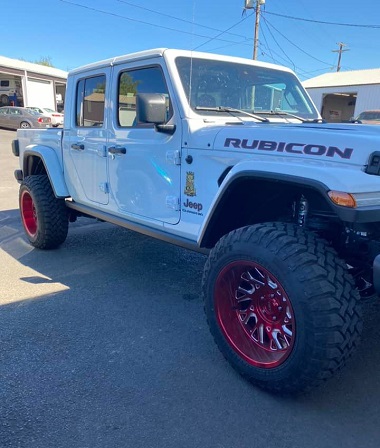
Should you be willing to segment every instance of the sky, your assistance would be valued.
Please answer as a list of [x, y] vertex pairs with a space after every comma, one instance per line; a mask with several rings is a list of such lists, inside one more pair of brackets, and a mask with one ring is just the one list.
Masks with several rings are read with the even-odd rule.
[[[0, 55], [34, 62], [48, 57], [53, 66], [66, 71], [95, 61], [146, 49], [163, 47], [202, 51], [242, 57], [252, 59], [255, 16], [254, 9], [244, 10], [245, 0], [163, 0], [157, 1], [135, 0], [1, 0]], [[345, 43], [341, 61], [341, 71], [380, 68], [379, 52], [380, 34], [380, 2], [376, 0], [362, 0], [358, 2], [343, 0], [266, 0], [261, 9], [259, 32], [258, 60], [283, 65], [294, 70], [302, 81], [337, 69], [339, 42]]]

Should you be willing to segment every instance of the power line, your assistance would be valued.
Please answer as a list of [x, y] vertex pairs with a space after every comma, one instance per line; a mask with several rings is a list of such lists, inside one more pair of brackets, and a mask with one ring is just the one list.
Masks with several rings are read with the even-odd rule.
[[267, 48], [271, 56], [273, 61], [275, 62], [275, 59], [273, 57], [272, 52], [267, 41], [266, 36], [263, 29], [262, 30], [262, 34]]
[[[273, 50], [271, 50], [267, 47], [262, 44], [259, 43], [259, 48], [263, 56], [267, 56], [274, 64], [287, 66], [290, 62], [288, 61], [278, 53]], [[276, 55], [281, 61], [280, 61], [272, 55]], [[283, 61], [285, 62], [280, 62]]]
[[[208, 36], [182, 30], [164, 26], [141, 20], [132, 18], [118, 14], [102, 10], [88, 6], [80, 4], [66, 0], [58, 0], [58, 1], [78, 7], [119, 18], [122, 19], [154, 27], [185, 34], [202, 38], [207, 39], [206, 43], [212, 40], [218, 40], [224, 42], [231, 43], [235, 43], [229, 40], [219, 38], [219, 36], [225, 33], [235, 26], [239, 24], [241, 21], [224, 31], [223, 31], [217, 36], [211, 38]], [[203, 46], [204, 44], [200, 45]]]
[[[266, 45], [264, 45], [259, 43], [259, 47], [262, 53], [262, 55], [266, 56], [274, 62], [274, 63], [287, 66], [288, 64], [288, 60], [287, 60], [273, 49], [270, 49], [268, 44], [266, 41]], [[295, 66], [293, 70], [294, 71], [301, 76], [301, 75], [306, 78], [315, 73], [320, 72], [325, 72], [326, 70], [327, 69], [323, 68], [311, 71], [307, 71], [297, 66]], [[274, 55], [282, 61], [275, 59], [273, 55]], [[264, 31], [263, 34], [264, 36]], [[270, 54], [267, 53], [269, 52]]]
[[214, 40], [220, 40], [219, 37], [220, 36], [226, 33], [231, 29], [235, 27], [244, 21], [252, 15], [252, 14], [248, 15], [247, 15], [242, 19], [241, 20], [225, 30], [225, 31], [220, 32], [218, 35], [209, 39], [205, 42], [201, 44], [194, 48], [192, 49], [195, 50], [196, 50], [210, 42]]
[[331, 67], [331, 64], [330, 64], [315, 57], [309, 53], [304, 50], [296, 44], [289, 39], [282, 33], [276, 28], [263, 16], [264, 17], [262, 17], [265, 23], [271, 27], [285, 39], [292, 45], [299, 50], [308, 56], [317, 61]]
[[[220, 32], [222, 32], [222, 30], [197, 23], [196, 23], [190, 20], [188, 20], [168, 14], [155, 10], [138, 5], [135, 4], [124, 0], [115, 0], [121, 3], [126, 4], [130, 6], [144, 10], [158, 15], [176, 20], [193, 25], [210, 30]], [[239, 34], [226, 32], [226, 34], [227, 34], [241, 38], [245, 38], [245, 36]]]
[[207, 50], [210, 52], [215, 52], [222, 49], [236, 45], [246, 45], [251, 47], [251, 44], [246, 43], [248, 39], [248, 37], [245, 41], [237, 42], [224, 45], [214, 48]]
[[297, 17], [280, 14], [266, 11], [266, 14], [268, 14], [276, 16], [293, 20], [309, 22], [329, 25], [340, 26], [353, 27], [366, 28], [370, 28], [379, 29], [380, 25], [355, 24], [349, 23], [342, 23], [336, 22], [322, 21], [316, 20]]
[[[225, 30], [222, 30], [204, 25], [198, 24], [193, 21], [187, 20], [164, 13], [140, 6], [124, 0], [116, 0], [116, 1], [163, 16], [199, 27], [219, 32], [216, 36], [211, 37], [205, 35], [165, 26], [150, 22], [103, 10], [71, 1], [67, 0], [58, 0], [64, 3], [121, 19], [171, 31], [206, 39], [206, 41], [194, 48], [194, 51], [212, 41], [217, 40], [227, 44], [212, 51], [235, 45], [251, 45], [246, 42], [253, 40], [237, 33], [230, 33], [229, 31], [253, 15], [254, 14], [247, 15], [242, 19]], [[319, 62], [331, 67], [331, 64], [316, 58], [291, 41], [278, 30], [262, 15], [265, 24], [274, 41], [296, 71], [296, 67], [293, 61], [287, 55], [275, 38], [272, 32], [270, 31], [269, 26], [279, 33], [281, 36], [300, 51]], [[367, 25], [341, 24], [333, 22], [325, 22], [273, 13], [265, 11], [265, 14], [269, 14], [295, 20], [299, 20], [308, 22], [329, 24], [347, 26], [355, 26], [371, 28], [380, 28], [380, 25]], [[244, 38], [244, 41], [238, 42], [220, 38], [224, 34]], [[270, 49], [267, 40], [266, 45], [269, 52], [275, 54], [281, 59], [286, 60], [277, 53]], [[270, 58], [275, 62], [277, 62], [271, 53]]]
[[295, 66], [294, 62], [293, 62], [282, 48], [280, 45], [277, 41], [270, 29], [268, 25], [267, 20], [263, 17], [262, 17], [264, 21], [265, 25], [266, 25], [269, 32], [272, 37], [272, 38], [277, 45], [278, 47], [282, 52], [291, 64], [293, 66], [293, 70], [295, 70]]

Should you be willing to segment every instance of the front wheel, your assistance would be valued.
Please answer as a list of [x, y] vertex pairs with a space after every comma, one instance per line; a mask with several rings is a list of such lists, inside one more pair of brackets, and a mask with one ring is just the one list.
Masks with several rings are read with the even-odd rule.
[[206, 313], [211, 332], [220, 350], [235, 369], [253, 383], [270, 391], [282, 393], [295, 393], [304, 392], [318, 385], [342, 367], [358, 345], [362, 325], [358, 294], [344, 264], [337, 256], [334, 250], [313, 234], [293, 225], [277, 223], [268, 223], [251, 226], [236, 230], [223, 237], [211, 252], [206, 264], [202, 282]]
[[29, 241], [34, 247], [41, 249], [52, 249], [57, 247], [65, 241], [68, 231], [68, 215], [64, 199], [56, 198], [53, 191], [49, 180], [46, 175], [36, 175], [25, 178], [20, 187], [19, 196], [19, 205], [23, 226]]

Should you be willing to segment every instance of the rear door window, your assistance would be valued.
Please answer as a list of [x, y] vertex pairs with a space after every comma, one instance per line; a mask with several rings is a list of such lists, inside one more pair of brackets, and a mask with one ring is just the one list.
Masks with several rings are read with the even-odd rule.
[[91, 77], [80, 80], [77, 85], [76, 106], [76, 126], [81, 127], [102, 127], [104, 123], [105, 95], [106, 79], [105, 75], [98, 75], [100, 76]]

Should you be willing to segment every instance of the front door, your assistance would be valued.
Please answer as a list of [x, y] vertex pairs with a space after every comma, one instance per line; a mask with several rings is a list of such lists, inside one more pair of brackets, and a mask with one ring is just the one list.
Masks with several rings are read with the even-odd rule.
[[163, 68], [158, 64], [144, 67], [122, 66], [114, 66], [112, 92], [116, 92], [113, 100], [114, 108], [110, 112], [109, 122], [110, 136], [107, 146], [110, 196], [112, 196], [114, 212], [146, 218], [172, 224], [178, 223], [180, 218], [179, 198], [180, 194], [180, 155], [181, 141], [180, 128], [172, 134], [160, 132], [153, 125], [136, 122], [136, 96], [140, 93], [161, 93], [167, 98], [167, 123], [173, 123], [178, 122], [178, 115], [173, 110]]

